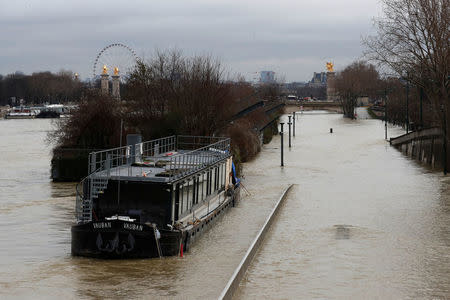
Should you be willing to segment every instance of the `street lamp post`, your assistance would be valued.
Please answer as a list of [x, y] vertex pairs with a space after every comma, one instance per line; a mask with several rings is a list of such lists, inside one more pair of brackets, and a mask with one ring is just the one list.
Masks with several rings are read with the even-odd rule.
[[423, 127], [423, 102], [424, 92], [423, 87], [420, 87], [420, 129], [424, 128]]
[[385, 140], [387, 140], [387, 89], [385, 89], [385, 117], [384, 115], [385, 119]]
[[409, 82], [407, 77], [406, 86], [406, 133], [410, 132], [409, 131]]
[[288, 116], [289, 120], [288, 122], [289, 134], [289, 148], [291, 148], [291, 127], [292, 123], [291, 120], [291, 116]]
[[284, 135], [283, 129], [284, 123], [282, 122], [280, 123], [281, 129], [280, 133], [281, 141], [281, 166], [284, 166], [283, 148], [283, 133]]
[[443, 114], [443, 171], [444, 175], [446, 175], [448, 171], [447, 168], [447, 129], [446, 110], [443, 104], [441, 104], [441, 110]]
[[293, 135], [295, 138], [295, 130], [296, 116], [295, 117], [296, 112], [294, 110], [293, 115]]

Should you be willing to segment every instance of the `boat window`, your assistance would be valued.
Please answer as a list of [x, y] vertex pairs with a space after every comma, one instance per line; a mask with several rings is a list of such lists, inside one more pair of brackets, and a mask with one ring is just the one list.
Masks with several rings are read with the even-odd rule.
[[176, 187], [172, 186], [171, 197], [172, 201], [171, 210], [171, 219], [173, 223], [176, 219], [178, 219], [177, 210], [178, 209], [176, 203], [177, 202], [176, 197]]
[[174, 194], [175, 208], [175, 215], [177, 216], [176, 219], [179, 219], [180, 214], [181, 216], [180, 199], [180, 184], [177, 184], [175, 190]]
[[219, 183], [219, 190], [222, 186], [222, 164], [220, 164], [218, 169], [220, 170], [218, 170], [219, 174], [219, 181], [218, 179]]
[[225, 187], [226, 177], [226, 163], [223, 163], [222, 166], [222, 170], [221, 175], [222, 173], [221, 186], [222, 188]]
[[210, 171], [211, 173], [211, 188], [210, 193], [214, 192], [216, 189], [216, 167]]
[[203, 194], [202, 201], [204, 201], [205, 200], [207, 195], [208, 195], [208, 174], [206, 171], [203, 175]]
[[183, 208], [182, 213], [184, 213], [189, 210], [192, 206], [192, 193], [191, 188], [192, 190], [192, 184], [188, 181], [186, 182], [184, 182], [182, 186], [183, 188], [182, 196], [183, 202]]
[[188, 183], [187, 181], [187, 197], [188, 209], [191, 209], [193, 205], [193, 201], [194, 191], [193, 193], [194, 185], [194, 181], [192, 177]]
[[179, 185], [179, 202], [180, 204], [179, 203], [180, 209], [180, 215], [182, 215], [184, 211], [184, 185], [183, 183]]
[[221, 177], [222, 175], [221, 182], [221, 187], [223, 188], [225, 186], [226, 176], [226, 166], [224, 162], [221, 166], [222, 170], [221, 168]]
[[216, 177], [215, 184], [215, 190], [218, 190], [220, 185], [220, 165], [218, 165], [215, 169], [215, 179]]
[[209, 170], [208, 173], [208, 195], [210, 195], [212, 190], [212, 170]]
[[194, 181], [194, 204], [197, 204], [199, 200], [200, 195], [199, 194], [199, 176], [197, 176], [199, 175], [195, 176]]

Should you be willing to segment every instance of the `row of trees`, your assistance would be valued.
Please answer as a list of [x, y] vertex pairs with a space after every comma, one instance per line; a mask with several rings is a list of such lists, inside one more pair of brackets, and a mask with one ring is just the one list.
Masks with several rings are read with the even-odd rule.
[[450, 0], [383, 0], [384, 8], [384, 17], [376, 21], [378, 32], [376, 36], [367, 38], [364, 42], [368, 49], [367, 56], [386, 70], [393, 72], [398, 77], [423, 90], [440, 120], [443, 125], [444, 117], [450, 114], [449, 92], [450, 56]]
[[407, 125], [414, 129], [426, 127], [440, 126], [439, 110], [434, 109], [433, 104], [422, 88], [410, 82], [405, 78], [397, 77], [381, 77], [375, 66], [363, 61], [357, 61], [348, 66], [342, 71], [337, 74], [335, 82], [345, 117], [354, 118], [354, 112], [357, 105], [357, 101], [359, 97], [368, 97], [377, 101], [381, 106], [385, 106], [385, 116], [389, 122], [406, 127]]
[[296, 96], [301, 98], [308, 97], [320, 99], [327, 99], [327, 97], [326, 86], [313, 86], [307, 85], [305, 86], [296, 88]]
[[82, 92], [85, 87], [83, 83], [78, 80], [72, 72], [68, 71], [61, 71], [57, 73], [45, 72], [38, 72], [28, 75], [18, 72], [4, 76], [0, 74], [0, 105], [17, 105], [20, 99], [24, 99], [28, 103], [39, 104], [45, 102], [54, 103], [73, 102], [78, 100], [81, 96]]
[[368, 96], [375, 97], [380, 87], [380, 81], [379, 74], [373, 65], [367, 63], [362, 61], [357, 61], [348, 66], [342, 71], [337, 74], [335, 78], [335, 87], [342, 105], [344, 117], [355, 118], [355, 108], [357, 105], [357, 101], [359, 97]]
[[[132, 126], [139, 129], [145, 137], [150, 138], [182, 131], [195, 135], [212, 135], [224, 127], [231, 116], [233, 105], [233, 85], [224, 81], [224, 71], [220, 63], [209, 57], [201, 57], [185, 58], [177, 50], [164, 53], [160, 52], [156, 54], [155, 58], [147, 62], [138, 62], [136, 69], [130, 74], [127, 84], [127, 91], [123, 98], [129, 99], [128, 109], [135, 113], [130, 121]], [[163, 129], [167, 132], [158, 132]]]
[[239, 160], [246, 161], [259, 151], [258, 128], [266, 117], [263, 109], [258, 109], [238, 120], [233, 118], [239, 111], [259, 101], [260, 93], [270, 98], [273, 92], [255, 91], [253, 87], [243, 81], [235, 82], [228, 80], [221, 63], [207, 56], [183, 57], [179, 51], [159, 52], [148, 61], [139, 61], [134, 69], [129, 75], [121, 102], [100, 93], [98, 89], [88, 90], [84, 92], [78, 107], [67, 120], [60, 120], [57, 129], [48, 137], [55, 142], [57, 150], [65, 148], [100, 149], [119, 146], [121, 119], [124, 125], [123, 138], [129, 133], [140, 133], [144, 140], [148, 140], [174, 134], [196, 135], [201, 136], [224, 135], [231, 137], [234, 155]]
[[[370, 61], [375, 62], [384, 75], [382, 79], [375, 66], [364, 62], [355, 62], [336, 75], [336, 88], [343, 106], [344, 116], [353, 118], [357, 97], [366, 96], [382, 99], [388, 99], [388, 118], [397, 123], [405, 124], [412, 120], [417, 124], [428, 126], [441, 126], [450, 133], [450, 114], [449, 91], [450, 57], [450, 4], [449, 0], [382, 0], [384, 11], [384, 16], [376, 21], [377, 34], [364, 40], [367, 50], [366, 56]], [[407, 114], [405, 101], [408, 96], [410, 103]]]

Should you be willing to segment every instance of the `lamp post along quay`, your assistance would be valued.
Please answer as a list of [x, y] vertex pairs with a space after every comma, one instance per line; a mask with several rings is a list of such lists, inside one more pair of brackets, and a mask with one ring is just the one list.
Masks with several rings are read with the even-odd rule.
[[420, 87], [420, 99], [419, 97], [420, 101], [419, 111], [420, 113], [419, 112], [420, 119], [420, 129], [424, 128], [423, 127], [423, 104], [424, 92], [423, 87]]
[[289, 148], [291, 148], [291, 123], [292, 125], [291, 120], [291, 116], [288, 116], [289, 120], [288, 124], [289, 132]]
[[281, 166], [284, 166], [283, 148], [283, 133], [284, 135], [283, 129], [284, 123], [282, 122], [280, 123], [281, 129], [280, 133], [281, 147]]
[[296, 119], [295, 110], [293, 113], [293, 135], [295, 138], [295, 123]]
[[406, 86], [406, 133], [409, 133], [409, 81], [407, 77]]
[[384, 116], [385, 122], [384, 127], [385, 125], [385, 140], [389, 139], [388, 138], [387, 135], [387, 89], [385, 89], [385, 111]]

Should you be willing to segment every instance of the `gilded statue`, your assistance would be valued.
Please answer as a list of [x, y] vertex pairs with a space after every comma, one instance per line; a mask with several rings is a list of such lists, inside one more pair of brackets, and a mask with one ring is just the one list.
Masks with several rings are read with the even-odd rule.
[[326, 66], [328, 72], [333, 72], [333, 70], [334, 64], [332, 62], [328, 62], [327, 61]]
[[106, 65], [104, 65], [103, 68], [103, 74], [107, 74], [108, 69]]
[[114, 75], [117, 76], [119, 75], [119, 69], [120, 68], [116, 67], [114, 69]]

